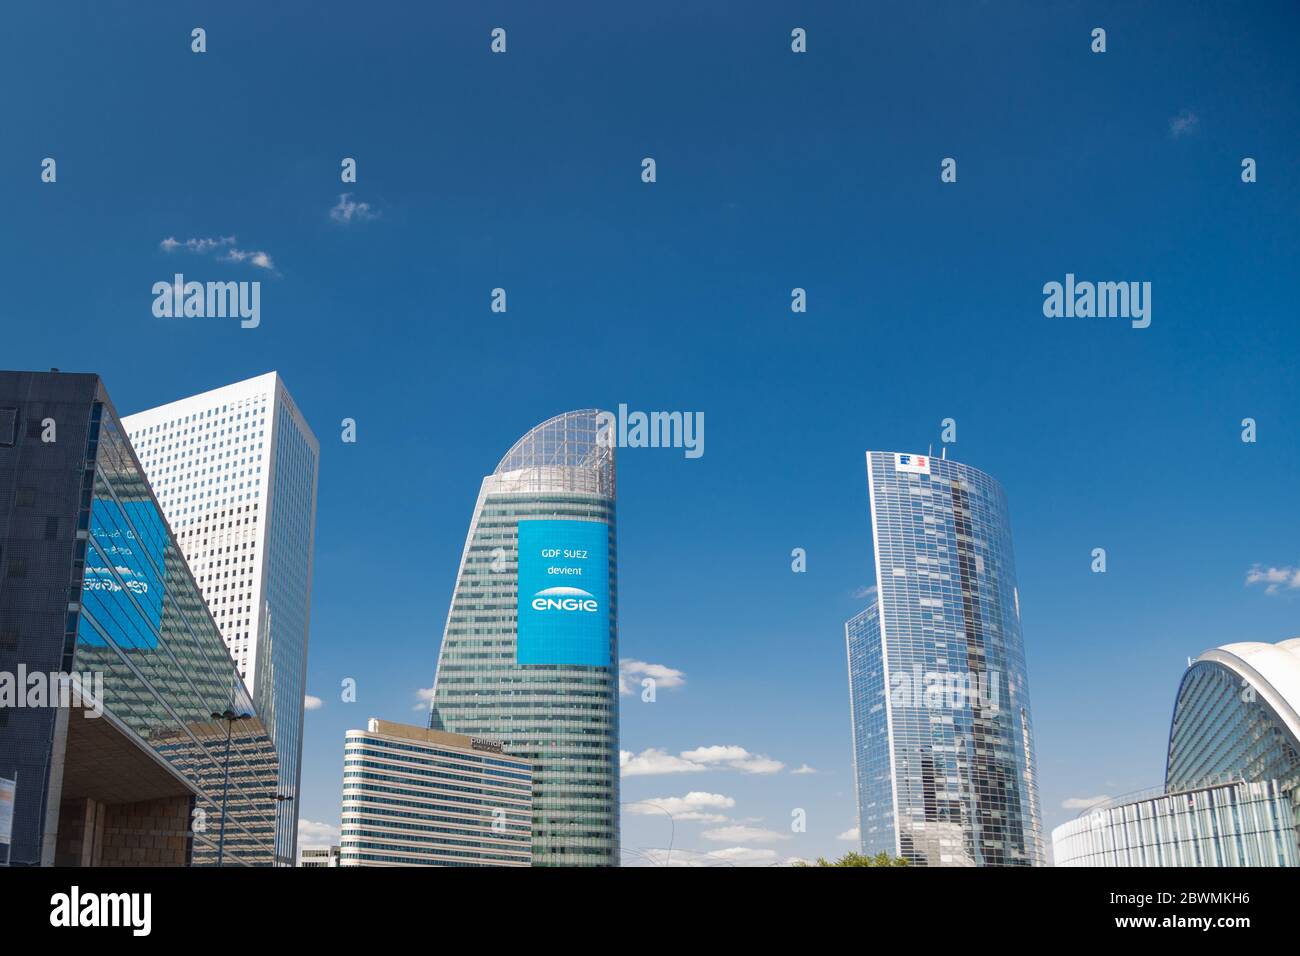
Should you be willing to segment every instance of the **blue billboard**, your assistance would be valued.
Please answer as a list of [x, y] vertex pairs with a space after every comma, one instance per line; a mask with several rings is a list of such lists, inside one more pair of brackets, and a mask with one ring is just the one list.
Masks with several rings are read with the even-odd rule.
[[555, 665], [610, 666], [608, 526], [602, 522], [571, 520], [523, 520], [518, 523], [518, 617], [516, 659], [518, 665]]
[[[124, 650], [156, 648], [162, 622], [165, 591], [163, 578], [167, 533], [162, 517], [151, 500], [129, 500], [120, 505], [109, 496], [97, 496], [92, 502], [90, 535], [99, 547], [87, 546], [82, 602], [118, 646]], [[90, 624], [79, 626], [79, 639], [86, 645], [104, 647], [106, 643]], [[129, 591], [141, 611], [136, 611], [124, 591]]]

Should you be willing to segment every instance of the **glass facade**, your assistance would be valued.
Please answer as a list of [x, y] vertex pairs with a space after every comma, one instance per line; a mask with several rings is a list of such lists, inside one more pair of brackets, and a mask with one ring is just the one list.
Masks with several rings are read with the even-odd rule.
[[1054, 858], [1057, 866], [1300, 866], [1300, 638], [1273, 644], [1250, 642], [1231, 644], [1205, 652], [1186, 669], [1177, 692], [1168, 745], [1164, 790], [1099, 804], [1053, 832]]
[[1300, 866], [1300, 850], [1296, 849], [1295, 808], [1289, 795], [1274, 781], [1261, 782], [1236, 781], [1179, 792], [1156, 794], [1146, 798], [1096, 806], [1053, 831], [1054, 862], [1058, 866], [1208, 866]]
[[1177, 695], [1170, 733], [1166, 773], [1166, 789], [1187, 789], [1229, 776], [1252, 781], [1276, 780], [1285, 792], [1295, 791], [1300, 783], [1300, 743], [1296, 735], [1295, 708], [1300, 702], [1288, 698], [1300, 685], [1300, 639], [1274, 645], [1255, 643], [1228, 645], [1202, 655], [1184, 674]]
[[[270, 864], [275, 836], [275, 750], [97, 376], [0, 373], [0, 407], [11, 404], [26, 423], [55, 422], [60, 440], [45, 444], [35, 424], [11, 447], [0, 447], [0, 486], [24, 514], [7, 526], [0, 548], [8, 556], [5, 608], [32, 607], [48, 596], [61, 608], [56, 619], [0, 613], [0, 647], [5, 633], [21, 634], [16, 657], [26, 668], [77, 673], [84, 688], [102, 687], [103, 716], [96, 720], [68, 709], [24, 716], [21, 725], [0, 727], [0, 777], [17, 774], [19, 839], [15, 839], [13, 864], [52, 863], [53, 829], [67, 830], [59, 804], [96, 807], [109, 828], [103, 847], [104, 863], [158, 863], [152, 851], [168, 851], [162, 862], [215, 863], [225, 807], [224, 864]], [[141, 843], [124, 849], [112, 846], [112, 829], [128, 825], [122, 794], [144, 790], [144, 776], [158, 776], [172, 811], [178, 798], [182, 806], [166, 846]], [[42, 496], [23, 492], [42, 481], [46, 460], [68, 455], [72, 444], [80, 450], [76, 469], [67, 461], [58, 470], [71, 477], [66, 488], [54, 481]], [[41, 556], [42, 576], [14, 575], [13, 554]], [[129, 755], [144, 751], [156, 758], [128, 769]], [[228, 725], [210, 715], [228, 710], [245, 717]], [[102, 748], [116, 745], [127, 758], [110, 759]], [[228, 729], [230, 784], [225, 795]], [[26, 532], [40, 526], [39, 538]]]
[[907, 454], [867, 452], [867, 464], [876, 569], [875, 605], [846, 625], [861, 838], [864, 852], [888, 851], [908, 858], [915, 865], [980, 866], [1030, 866], [1044, 863], [1030, 711], [1008, 511], [1002, 488], [988, 475], [957, 462]]
[[885, 688], [885, 678], [880, 635], [878, 605], [874, 604], [846, 623], [853, 748], [853, 763], [861, 848], [866, 854], [897, 853]]
[[[597, 439], [597, 411], [588, 409], [559, 416], [536, 427], [516, 443], [482, 485], [464, 549], [439, 656], [429, 727], [502, 742], [506, 753], [529, 760], [533, 768], [532, 865], [616, 865], [618, 861], [619, 762], [618, 737], [617, 571], [614, 449]], [[598, 657], [608, 664], [577, 663], [592, 660], [589, 639], [575, 627], [570, 633], [574, 640], [547, 639], [532, 643], [550, 655], [557, 648], [584, 648], [583, 657], [525, 657], [550, 663], [519, 663], [520, 600], [529, 609], [552, 609], [547, 597], [520, 594], [519, 525], [531, 521], [591, 523], [605, 529], [605, 569], [600, 586], [556, 597], [555, 613], [574, 615], [589, 632], [591, 618], [608, 619], [607, 650]], [[554, 567], [566, 561], [561, 552], [545, 570], [573, 570], [569, 586], [585, 582], [579, 566]], [[590, 559], [595, 549], [576, 549]], [[575, 602], [569, 610], [559, 608], [566, 600]], [[584, 617], [588, 600], [594, 615]]]
[[339, 856], [340, 866], [529, 866], [532, 858], [532, 772], [528, 761], [501, 754], [501, 745], [459, 735], [373, 720], [366, 731], [348, 731], [345, 742], [342, 823]]
[[281, 794], [296, 797], [279, 805], [277, 856], [280, 865], [292, 865], [296, 855], [297, 827], [307, 669], [319, 448], [317, 441], [282, 384], [277, 383], [268, 480], [265, 549], [261, 571], [261, 613], [257, 618], [261, 630], [256, 650], [259, 676], [253, 687], [254, 697], [280, 755], [278, 786]]
[[250, 718], [233, 722], [229, 763], [230, 779], [223, 862], [268, 864], [275, 835], [274, 796], [275, 751], [186, 563], [165, 523], [119, 421], [98, 402], [92, 409], [88, 462], [98, 448], [74, 670], [104, 674], [104, 706], [199, 788], [192, 863], [215, 863], [220, 832], [225, 774], [225, 723], [210, 717], [227, 709]]

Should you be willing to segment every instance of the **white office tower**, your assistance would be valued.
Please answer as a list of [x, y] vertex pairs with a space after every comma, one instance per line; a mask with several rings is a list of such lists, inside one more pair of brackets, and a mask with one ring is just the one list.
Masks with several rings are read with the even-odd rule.
[[123, 418], [131, 442], [239, 670], [270, 733], [279, 759], [279, 793], [295, 799], [280, 802], [276, 841], [277, 865], [293, 866], [295, 855], [319, 451], [319, 443], [275, 371]]

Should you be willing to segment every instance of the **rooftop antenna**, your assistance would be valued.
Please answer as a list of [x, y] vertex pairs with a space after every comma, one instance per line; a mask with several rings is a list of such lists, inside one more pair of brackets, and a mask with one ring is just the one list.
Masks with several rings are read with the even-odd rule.
[[927, 457], [932, 457], [932, 443], [928, 446], [928, 450]]
[[941, 450], [941, 459], [946, 461], [946, 444]]

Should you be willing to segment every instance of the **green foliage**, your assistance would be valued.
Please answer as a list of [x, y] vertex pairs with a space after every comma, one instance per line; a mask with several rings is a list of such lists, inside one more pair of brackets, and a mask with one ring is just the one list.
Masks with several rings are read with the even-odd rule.
[[820, 856], [815, 863], [798, 862], [793, 865], [799, 867], [904, 867], [909, 865], [909, 861], [904, 857], [893, 857], [884, 851], [874, 856], [869, 856], [855, 852], [850, 852], [833, 862], [829, 861]]

